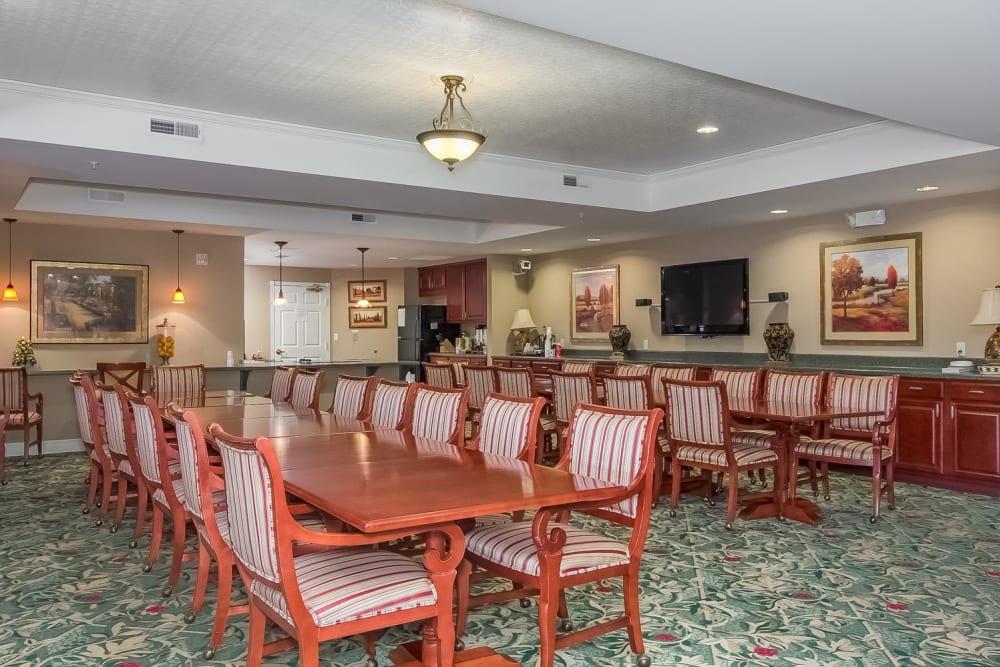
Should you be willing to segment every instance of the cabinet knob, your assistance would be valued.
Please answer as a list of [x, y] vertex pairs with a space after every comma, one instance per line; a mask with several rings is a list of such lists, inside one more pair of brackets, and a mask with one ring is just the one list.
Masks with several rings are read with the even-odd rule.
[[978, 394], [980, 395], [985, 393], [985, 391], [981, 390], [969, 390], [968, 393], [973, 394]]

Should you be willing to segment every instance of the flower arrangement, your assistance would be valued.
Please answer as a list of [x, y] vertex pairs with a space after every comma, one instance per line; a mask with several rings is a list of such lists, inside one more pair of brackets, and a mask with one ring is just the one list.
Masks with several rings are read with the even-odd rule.
[[15, 366], [35, 366], [37, 362], [33, 348], [30, 342], [22, 335], [16, 344], [13, 352], [12, 363]]

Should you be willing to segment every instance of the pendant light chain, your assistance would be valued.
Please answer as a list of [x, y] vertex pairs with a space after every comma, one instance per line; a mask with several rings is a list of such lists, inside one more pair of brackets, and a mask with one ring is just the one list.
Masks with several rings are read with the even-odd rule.
[[363, 308], [367, 308], [371, 305], [367, 298], [367, 287], [365, 281], [365, 253], [370, 249], [367, 247], [359, 247], [358, 249], [361, 254], [361, 285], [362, 295], [355, 307]]
[[283, 293], [283, 249], [287, 242], [288, 241], [275, 241], [274, 243], [278, 246], [279, 252], [278, 256], [279, 260], [279, 292], [272, 305], [281, 306], [287, 305], [288, 302]]
[[182, 304], [186, 303], [186, 299], [180, 284], [180, 238], [184, 231], [176, 229], [172, 232], [176, 235], [176, 264], [177, 286], [175, 291], [171, 300], [172, 304]]
[[15, 289], [12, 283], [12, 225], [18, 220], [14, 218], [4, 218], [3, 220], [8, 223], [8, 273], [9, 279], [8, 284], [3, 291], [2, 298], [3, 301], [18, 301], [18, 297]]

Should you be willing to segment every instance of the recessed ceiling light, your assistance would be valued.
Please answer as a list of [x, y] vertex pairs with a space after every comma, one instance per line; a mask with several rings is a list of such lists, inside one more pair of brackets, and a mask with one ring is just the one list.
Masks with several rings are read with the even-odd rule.
[[601, 240], [601, 238], [591, 237], [592, 238], [587, 238], [587, 241], [590, 242], [600, 242]]
[[931, 192], [940, 189], [940, 186], [932, 185], [926, 185], [915, 188], [917, 192]]
[[698, 128], [696, 133], [703, 134], [713, 134], [718, 132], [719, 128], [715, 126], [710, 125], [706, 125]]
[[398, 257], [396, 256], [390, 256], [392, 257], [387, 257], [388, 260], [398, 260]]
[[521, 247], [520, 252], [531, 252], [534, 250], [531, 248], [522, 248]]
[[787, 209], [774, 209], [770, 211], [771, 214], [775, 214], [777, 215], [790, 213]]

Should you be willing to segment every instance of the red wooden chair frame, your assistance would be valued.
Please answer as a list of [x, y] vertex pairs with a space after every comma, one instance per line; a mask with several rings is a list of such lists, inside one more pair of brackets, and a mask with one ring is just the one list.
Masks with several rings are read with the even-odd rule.
[[292, 387], [287, 402], [295, 408], [317, 410], [319, 409], [319, 398], [325, 371], [321, 370], [316, 371], [300, 370], [293, 376]]
[[143, 394], [147, 366], [146, 362], [98, 362], [96, 365], [97, 379], [101, 384], [110, 385], [122, 384], [128, 389], [139, 394]]
[[[296, 375], [299, 371], [299, 367], [279, 366], [273, 370], [270, 388], [264, 396], [272, 399], [272, 402], [279, 403], [287, 403], [290, 399]], [[277, 381], [285, 374], [287, 374], [287, 390], [283, 389], [286, 380]], [[279, 393], [284, 395], [280, 396], [274, 394], [277, 387]]]
[[421, 397], [436, 394], [442, 397], [460, 395], [458, 406], [455, 416], [455, 423], [448, 435], [440, 440], [459, 446], [463, 445], [465, 434], [465, 426], [468, 398], [468, 389], [449, 389], [417, 383], [416, 388], [408, 394], [402, 422], [404, 432], [421, 437], [427, 437], [414, 432], [415, 413], [418, 401]]
[[[422, 362], [421, 365], [423, 369], [424, 377], [424, 383], [428, 386], [449, 389], [453, 389], [459, 386], [455, 369], [452, 363], [436, 363]], [[443, 380], [446, 384], [440, 384]]]
[[[24, 367], [0, 368], [0, 404], [8, 408], [10, 416], [6, 424], [6, 431], [22, 431], [24, 444], [23, 465], [28, 466], [30, 448], [33, 444], [37, 449], [37, 454], [40, 458], [43, 433], [43, 396], [41, 392], [29, 393], [27, 372]], [[30, 428], [35, 427], [35, 440], [30, 440]], [[33, 400], [34, 410], [30, 405]]]
[[[345, 417], [360, 419], [362, 415], [367, 414], [370, 410], [375, 388], [379, 381], [377, 376], [370, 376], [364, 377], [344, 375], [340, 375], [334, 390], [334, 396], [327, 411], [329, 413]], [[342, 382], [353, 384], [356, 383], [364, 383], [363, 393], [360, 402], [360, 409], [352, 414], [342, 414], [337, 412], [338, 399], [342, 400], [346, 394], [342, 392]]]

